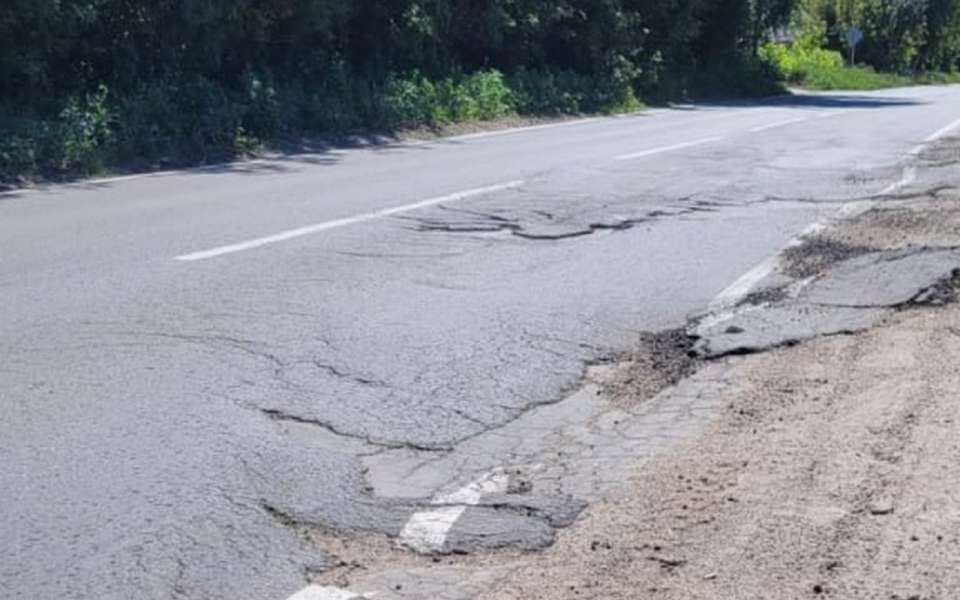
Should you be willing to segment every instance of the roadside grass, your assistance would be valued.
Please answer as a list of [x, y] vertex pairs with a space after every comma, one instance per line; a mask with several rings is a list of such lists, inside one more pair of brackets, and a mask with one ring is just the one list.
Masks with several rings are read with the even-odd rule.
[[842, 55], [838, 52], [820, 48], [788, 47], [781, 44], [768, 44], [761, 49], [761, 58], [771, 65], [782, 79], [792, 85], [805, 89], [826, 91], [835, 90], [856, 90], [867, 91], [888, 88], [918, 85], [951, 84], [960, 83], [960, 73], [950, 73], [934, 72], [910, 74], [885, 73], [876, 71], [870, 66], [847, 66]]
[[879, 73], [869, 67], [860, 66], [852, 67], [845, 66], [838, 68], [815, 69], [810, 71], [802, 79], [792, 82], [804, 89], [827, 91], [834, 90], [860, 90], [867, 91], [880, 89], [918, 85], [954, 84], [960, 83], [960, 73], [923, 73], [912, 75], [903, 75], [888, 73]]

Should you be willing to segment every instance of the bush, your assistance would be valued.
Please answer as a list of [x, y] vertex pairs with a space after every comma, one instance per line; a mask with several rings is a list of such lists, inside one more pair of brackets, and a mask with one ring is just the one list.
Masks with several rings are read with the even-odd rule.
[[800, 84], [817, 75], [843, 69], [844, 65], [844, 58], [838, 52], [815, 47], [811, 48], [800, 46], [788, 47], [781, 44], [769, 43], [762, 47], [760, 52], [761, 58], [774, 67], [782, 78], [791, 83]]
[[386, 82], [383, 101], [386, 123], [392, 126], [407, 127], [413, 127], [436, 122], [440, 115], [437, 91], [433, 83], [417, 72], [405, 77], [391, 75]]
[[70, 98], [59, 116], [60, 136], [62, 147], [62, 169], [88, 174], [100, 171], [105, 164], [113, 140], [112, 123], [112, 116], [106, 102], [108, 91], [102, 84], [95, 93], [86, 95], [83, 99]]
[[477, 72], [471, 75], [447, 78], [434, 83], [416, 71], [406, 76], [392, 75], [387, 79], [383, 94], [384, 122], [389, 127], [413, 127], [463, 121], [490, 120], [500, 118], [515, 112], [516, 104], [513, 93], [502, 73], [493, 70]]
[[[202, 78], [196, 78], [185, 82], [160, 82], [143, 85], [123, 99], [118, 108], [117, 144], [119, 157], [128, 160], [143, 160], [153, 164], [162, 164], [226, 159], [249, 145], [254, 134], [244, 129], [244, 119], [251, 105], [250, 99], [234, 94]], [[238, 139], [243, 142], [243, 148], [237, 148]]]
[[68, 99], [54, 119], [44, 119], [28, 114], [0, 110], [0, 180], [9, 180], [19, 175], [52, 174], [69, 172], [87, 175], [100, 171], [113, 156], [115, 116], [107, 105], [107, 89], [101, 85], [95, 93]]
[[[499, 71], [491, 70], [489, 71], [481, 71], [465, 78], [457, 87], [461, 90], [464, 97], [469, 99], [470, 111], [463, 113], [461, 118], [468, 120], [491, 120], [503, 117], [515, 112], [515, 103], [512, 90], [510, 89], [506, 79]], [[459, 116], [455, 114], [455, 119]]]
[[769, 96], [783, 93], [786, 91], [775, 69], [763, 60], [737, 52], [732, 52], [724, 58], [718, 57], [709, 64], [693, 73], [689, 80], [689, 92], [698, 97], [728, 97], [732, 96], [753, 97]]
[[591, 88], [586, 77], [567, 71], [534, 71], [521, 69], [510, 78], [510, 83], [519, 112], [527, 114], [577, 114], [586, 111], [587, 97]]
[[761, 49], [761, 57], [768, 62], [790, 83], [812, 89], [825, 90], [871, 90], [899, 86], [929, 83], [947, 83], [957, 81], [957, 76], [948, 73], [940, 74], [921, 73], [912, 75], [903, 75], [891, 73], [879, 73], [869, 66], [846, 67], [843, 58], [838, 52], [801, 46], [787, 47], [777, 44], [768, 44]]
[[509, 79], [509, 84], [513, 92], [518, 113], [527, 114], [553, 115], [566, 114], [578, 114], [598, 112], [607, 113], [625, 112], [639, 109], [641, 105], [634, 89], [632, 79], [620, 78], [614, 76], [599, 78], [562, 70], [545, 70], [537, 71], [521, 69]]

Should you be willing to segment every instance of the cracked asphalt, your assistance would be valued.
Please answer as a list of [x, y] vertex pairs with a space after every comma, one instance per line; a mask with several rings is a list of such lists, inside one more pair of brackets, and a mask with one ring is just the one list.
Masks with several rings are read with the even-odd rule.
[[[615, 420], [583, 426], [585, 399], [567, 402], [572, 392], [591, 394], [589, 367], [634, 348], [638, 332], [676, 329], [701, 312], [732, 282], [844, 202], [873, 198], [900, 177], [906, 151], [958, 116], [956, 88], [932, 87], [859, 94], [820, 94], [750, 103], [698, 105], [531, 131], [338, 151], [123, 180], [75, 184], [0, 195], [0, 398], [5, 413], [0, 425], [0, 598], [285, 599], [318, 574], [333, 572], [339, 560], [304, 534], [302, 528], [397, 538], [414, 512], [519, 455], [535, 469], [511, 476], [511, 487], [540, 481], [536, 495], [487, 498], [457, 520], [443, 549], [456, 553], [484, 547], [540, 548], [619, 472], [609, 466], [653, 442]], [[340, 220], [504, 182], [523, 181], [507, 189], [363, 221], [195, 262], [176, 261], [180, 255]], [[560, 455], [571, 447], [601, 449], [599, 462], [566, 464]], [[679, 424], [661, 417], [656, 440], [668, 440]], [[690, 412], [699, 414], [703, 394], [688, 394]], [[796, 115], [807, 121], [758, 131]], [[710, 138], [713, 142], [672, 150], [676, 145]]]

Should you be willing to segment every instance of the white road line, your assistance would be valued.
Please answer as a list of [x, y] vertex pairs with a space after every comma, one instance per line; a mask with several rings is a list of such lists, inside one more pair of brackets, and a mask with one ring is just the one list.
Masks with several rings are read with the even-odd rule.
[[[918, 157], [932, 143], [946, 136], [952, 131], [960, 126], [960, 119], [954, 121], [925, 138], [924, 143], [917, 145], [908, 152], [908, 157]], [[902, 178], [881, 191], [882, 195], [892, 194], [912, 183], [916, 180], [917, 173], [915, 167], [909, 166], [904, 168]]]
[[[592, 123], [613, 117], [590, 117], [550, 123], [479, 132], [425, 140], [418, 140], [409, 145], [417, 145], [440, 144], [447, 141], [465, 141], [510, 135], [519, 133], [561, 128]], [[612, 116], [618, 118], [624, 118], [640, 114], [644, 111], [635, 112]]]
[[442, 506], [432, 509], [418, 512], [412, 515], [399, 535], [398, 542], [402, 545], [424, 554], [442, 551], [450, 530], [469, 506], [477, 505], [484, 496], [506, 492], [509, 478], [502, 470], [494, 470], [454, 492], [435, 496], [431, 503]]
[[917, 176], [916, 168], [912, 166], [904, 167], [900, 180], [897, 181], [883, 189], [880, 193], [882, 195], [887, 195], [895, 193], [901, 189], [911, 184], [916, 180]]
[[716, 142], [725, 139], [722, 137], [709, 137], [687, 142], [655, 148], [638, 152], [616, 156], [613, 160], [623, 161], [684, 149]]
[[807, 121], [810, 117], [800, 117], [786, 120], [765, 125], [752, 128], [749, 131], [753, 133], [757, 133], [793, 124]]
[[[826, 229], [830, 221], [855, 217], [873, 208], [877, 202], [873, 200], [844, 203], [833, 219], [815, 222], [794, 238], [782, 249], [753, 268], [716, 296], [708, 306], [709, 312], [727, 311], [736, 305], [753, 290], [756, 284], [768, 276], [778, 265], [783, 251], [801, 244], [805, 237]], [[901, 178], [881, 191], [881, 195], [893, 194], [917, 180], [917, 169], [913, 166], [905, 166]], [[924, 143], [908, 151], [908, 157], [918, 155], [931, 143], [943, 137], [960, 126], [960, 118], [927, 137]], [[728, 318], [731, 313], [724, 313]]]
[[924, 140], [926, 144], [936, 141], [945, 136], [955, 129], [960, 127], [960, 119], [959, 119], [949, 124], [932, 134]]
[[288, 600], [361, 600], [370, 596], [362, 595], [340, 588], [314, 585], [310, 585], [287, 599]]
[[517, 188], [524, 184], [523, 180], [510, 182], [469, 190], [399, 206], [306, 226], [251, 240], [178, 256], [174, 260], [192, 262], [252, 249], [316, 233], [376, 219], [399, 214], [444, 203], [460, 201], [469, 198]]
[[826, 224], [819, 221], [812, 224], [790, 240], [786, 246], [777, 253], [764, 260], [738, 279], [731, 285], [719, 293], [708, 305], [708, 311], [713, 312], [727, 310], [732, 308], [741, 302], [755, 287], [761, 281], [771, 274], [779, 264], [781, 254], [784, 250], [801, 245], [805, 237], [816, 234], [826, 228]]
[[412, 515], [401, 532], [398, 541], [402, 545], [424, 554], [442, 551], [449, 531], [466, 510], [467, 506], [462, 505], [437, 508], [429, 511], [421, 511]]
[[745, 298], [753, 289], [755, 285], [765, 278], [775, 269], [779, 262], [779, 255], [772, 255], [754, 267], [717, 295], [708, 305], [708, 311], [712, 313], [732, 308]]

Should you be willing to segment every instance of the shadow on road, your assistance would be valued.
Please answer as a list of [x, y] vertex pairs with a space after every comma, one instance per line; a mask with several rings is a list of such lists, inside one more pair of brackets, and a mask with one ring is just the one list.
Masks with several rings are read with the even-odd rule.
[[927, 104], [924, 100], [891, 96], [869, 96], [851, 93], [817, 93], [815, 94], [787, 94], [760, 99], [698, 102], [686, 107], [677, 107], [692, 110], [699, 108], [720, 107], [766, 108], [777, 107], [852, 109], [877, 108], [875, 109], [917, 106]]
[[[66, 179], [46, 181], [38, 185], [12, 183], [0, 184], [0, 202], [21, 197], [24, 190], [47, 191], [56, 187], [67, 190], [106, 188], [123, 176], [167, 176], [200, 174], [271, 175], [293, 171], [296, 165], [311, 166], [333, 166], [339, 163], [344, 150], [367, 150], [375, 152], [400, 152], [414, 150], [429, 151], [432, 145], [445, 145], [460, 144], [464, 141], [443, 137], [443, 131], [438, 129], [436, 139], [404, 141], [400, 132], [390, 131], [356, 133], [329, 138], [305, 138], [282, 141], [270, 154], [251, 160], [234, 159], [233, 161], [201, 166], [169, 165], [158, 167], [131, 166], [121, 169], [115, 177], [98, 180]], [[695, 112], [699, 110], [722, 108], [758, 108], [781, 107], [843, 109], [878, 109], [915, 106], [926, 104], [923, 100], [891, 96], [877, 96], [852, 93], [817, 93], [813, 94], [787, 94], [759, 99], [741, 99], [698, 101], [688, 104], [667, 105], [670, 110]], [[640, 112], [629, 117], [644, 117], [646, 113]]]

